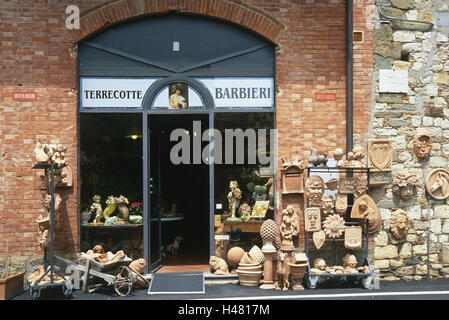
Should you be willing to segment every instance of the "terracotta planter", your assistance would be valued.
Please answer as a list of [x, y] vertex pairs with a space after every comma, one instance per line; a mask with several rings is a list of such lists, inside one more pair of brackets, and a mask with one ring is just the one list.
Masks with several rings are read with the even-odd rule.
[[12, 298], [20, 294], [24, 291], [23, 286], [24, 288], [24, 278], [25, 272], [23, 272], [9, 277], [8, 278], [0, 279], [0, 300], [7, 300]]
[[240, 263], [238, 268], [237, 271], [237, 272], [241, 270], [242, 271], [262, 271], [262, 265], [258, 264], [244, 264]]
[[295, 284], [292, 288], [292, 289], [297, 291], [302, 290], [304, 290], [304, 288], [301, 284], [305, 273], [307, 269], [307, 263], [301, 264], [293, 264], [289, 263], [290, 269], [291, 274]]
[[262, 271], [251, 271], [237, 270], [240, 285], [245, 286], [259, 286], [260, 281], [262, 277], [263, 273]]

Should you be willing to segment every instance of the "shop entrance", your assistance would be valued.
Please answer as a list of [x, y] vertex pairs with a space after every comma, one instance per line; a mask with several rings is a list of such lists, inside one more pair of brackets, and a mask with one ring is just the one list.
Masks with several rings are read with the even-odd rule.
[[[150, 216], [150, 241], [151, 269], [162, 267], [161, 271], [165, 272], [174, 271], [208, 271], [210, 236], [209, 199], [209, 167], [206, 163], [193, 164], [194, 137], [198, 134], [193, 131], [194, 122], [204, 130], [209, 127], [208, 114], [153, 114], [148, 116], [149, 138], [149, 152], [150, 166], [149, 170]], [[170, 137], [175, 130], [186, 135], [190, 142], [190, 164], [176, 164], [171, 157], [172, 150], [179, 142], [178, 137], [175, 141], [171, 141]], [[178, 156], [182, 154], [177, 152]]]

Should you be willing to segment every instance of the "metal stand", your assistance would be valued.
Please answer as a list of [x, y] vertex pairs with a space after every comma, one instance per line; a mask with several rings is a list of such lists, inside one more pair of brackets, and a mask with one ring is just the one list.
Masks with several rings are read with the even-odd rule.
[[[33, 300], [37, 300], [40, 296], [41, 290], [43, 288], [62, 287], [62, 291], [66, 298], [70, 297], [72, 292], [73, 287], [70, 281], [67, 280], [65, 276], [60, 273], [55, 267], [54, 258], [54, 231], [53, 227], [54, 217], [54, 207], [55, 203], [54, 192], [54, 170], [56, 165], [53, 163], [37, 162], [31, 169], [44, 169], [48, 189], [48, 175], [50, 170], [50, 193], [51, 197], [50, 212], [50, 261], [48, 261], [47, 252], [47, 248], [45, 248], [44, 253], [44, 266], [46, 270], [45, 272], [34, 284], [30, 285], [29, 291], [32, 296]], [[42, 279], [50, 272], [50, 283], [44, 284], [39, 284]], [[54, 283], [54, 275], [55, 273], [64, 279], [64, 283]], [[58, 167], [59, 169], [63, 167]]]
[[[356, 283], [360, 284], [363, 288], [368, 289], [373, 281], [373, 270], [368, 255], [369, 249], [368, 245], [369, 241], [368, 225], [369, 226], [368, 220], [364, 221], [353, 219], [350, 216], [353, 204], [348, 202], [348, 207], [346, 213], [345, 225], [365, 225], [365, 246], [357, 250], [365, 250], [363, 266], [368, 266], [369, 270], [369, 273], [359, 273], [351, 274], [347, 273], [341, 274], [332, 274], [328, 273], [316, 274], [311, 274], [310, 258], [309, 260], [305, 278], [308, 288], [315, 289], [319, 279], [340, 279], [344, 278], [349, 279], [353, 279]], [[308, 167], [308, 175], [309, 177], [311, 172], [334, 173], [344, 173], [347, 177], [351, 177], [355, 173], [362, 173], [367, 175], [367, 190], [366, 192], [369, 196], [370, 176], [370, 168], [357, 168], [335, 167]], [[332, 242], [332, 256], [334, 265], [337, 265], [337, 242], [344, 242], [344, 239], [330, 239], [326, 238], [325, 242]], [[309, 238], [309, 233], [305, 231], [305, 249], [307, 257], [310, 257], [309, 252], [309, 242], [314, 240]]]

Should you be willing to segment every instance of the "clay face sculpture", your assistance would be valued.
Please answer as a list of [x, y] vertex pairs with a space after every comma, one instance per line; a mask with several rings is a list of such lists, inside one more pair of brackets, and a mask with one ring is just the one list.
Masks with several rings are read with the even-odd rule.
[[305, 231], [308, 232], [312, 232], [321, 230], [321, 217], [320, 208], [308, 208], [304, 210], [304, 215]]
[[362, 219], [368, 219], [369, 233], [373, 233], [379, 230], [382, 224], [382, 218], [378, 209], [375, 203], [371, 197], [367, 195], [363, 195], [356, 200], [351, 211], [351, 218]]
[[313, 233], [313, 241], [317, 250], [319, 250], [325, 242], [326, 236], [325, 232], [323, 230], [319, 230], [319, 231]]
[[426, 190], [433, 198], [438, 200], [442, 200], [446, 199], [449, 195], [449, 171], [442, 169], [436, 169], [429, 173], [426, 179], [425, 187], [426, 185]]
[[228, 266], [224, 259], [215, 256], [211, 256], [209, 262], [210, 266], [216, 275], [222, 275], [227, 274], [229, 273]]
[[321, 210], [323, 215], [326, 216], [333, 214], [334, 204], [334, 200], [332, 196], [323, 196], [322, 201], [322, 206]]
[[[48, 214], [51, 206], [51, 196], [50, 194], [46, 194], [43, 199], [42, 203], [44, 207], [47, 210]], [[60, 205], [62, 201], [62, 200], [61, 196], [57, 193], [55, 193], [54, 196], [55, 197], [54, 204], [54, 210], [55, 212], [59, 210]]]
[[239, 200], [242, 198], [242, 193], [240, 189], [239, 190], [237, 181], [230, 181], [229, 187], [231, 191], [229, 192], [227, 197], [229, 205], [229, 209], [231, 213], [231, 217], [228, 219], [233, 220], [237, 219], [235, 215]]
[[393, 212], [390, 219], [390, 225], [391, 231], [394, 237], [399, 240], [403, 239], [406, 235], [409, 229], [409, 228], [413, 226], [413, 222], [409, 220], [408, 216], [405, 210], [401, 209], [397, 209], [393, 211]]
[[326, 234], [329, 238], [337, 238], [341, 237], [345, 229], [345, 221], [340, 215], [336, 214], [332, 215], [331, 215], [326, 218], [323, 224], [324, 230]]
[[336, 212], [339, 214], [345, 214], [348, 206], [347, 201], [347, 194], [345, 194], [337, 193], [336, 198], [335, 204]]
[[368, 143], [368, 167], [370, 167], [372, 171], [381, 171], [383, 172], [392, 170], [392, 159], [393, 161], [392, 153], [393, 155], [392, 148], [392, 140], [381, 139], [383, 140], [370, 140]]
[[367, 177], [365, 176], [358, 176], [354, 181], [353, 187], [354, 193], [354, 197], [357, 198], [358, 198], [364, 194], [366, 194], [368, 187]]
[[312, 273], [317, 274], [325, 273], [326, 267], [327, 267], [326, 264], [325, 260], [321, 258], [316, 258], [314, 261], [313, 266], [314, 266], [311, 270]]
[[311, 175], [306, 181], [305, 187], [306, 195], [309, 200], [309, 206], [312, 207], [321, 207], [321, 200], [324, 193], [324, 183], [323, 179], [319, 176], [315, 175]]
[[403, 170], [394, 177], [392, 190], [395, 195], [399, 197], [403, 200], [406, 201], [412, 198], [416, 192], [416, 189], [418, 185], [418, 180], [414, 172], [410, 170]]
[[360, 226], [347, 226], [345, 230], [344, 243], [346, 248], [349, 249], [356, 249], [361, 248], [362, 244], [362, 227]]
[[432, 148], [432, 139], [430, 134], [426, 129], [422, 128], [418, 128], [415, 133], [414, 135], [413, 142], [413, 146], [415, 155], [420, 159], [422, 159], [428, 156], [429, 155]]

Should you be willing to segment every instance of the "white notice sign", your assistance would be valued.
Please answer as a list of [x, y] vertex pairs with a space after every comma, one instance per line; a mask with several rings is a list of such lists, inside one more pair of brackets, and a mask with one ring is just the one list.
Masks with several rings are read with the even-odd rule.
[[398, 70], [381, 69], [379, 72], [379, 92], [394, 93], [407, 93], [409, 88], [408, 85], [408, 70]]

